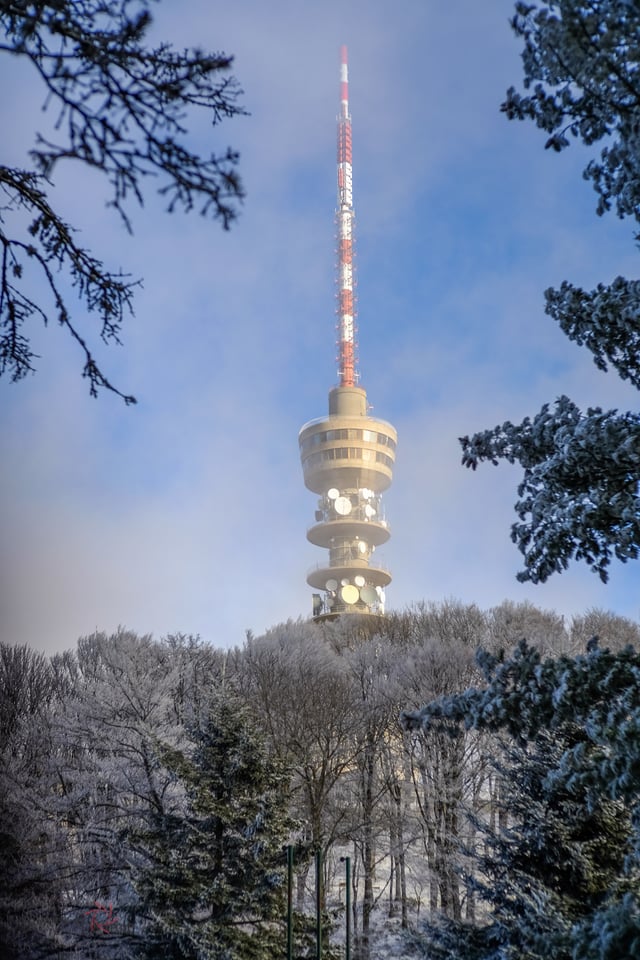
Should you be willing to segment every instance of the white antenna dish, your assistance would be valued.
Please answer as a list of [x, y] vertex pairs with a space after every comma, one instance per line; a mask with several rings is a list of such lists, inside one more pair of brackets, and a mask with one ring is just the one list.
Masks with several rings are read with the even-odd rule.
[[363, 488], [359, 491], [363, 499], [367, 500], [371, 498], [373, 495], [373, 491], [372, 491], [367, 488]]
[[366, 504], [364, 510], [366, 517], [370, 519], [376, 515], [376, 511], [370, 504]]
[[354, 581], [355, 585], [361, 588], [364, 587], [365, 583], [366, 582], [364, 577], [360, 575], [358, 575], [354, 577]]
[[343, 578], [341, 581], [341, 586], [344, 586], [342, 587], [349, 585], [350, 582], [348, 578]]
[[359, 541], [358, 546], [359, 552], [363, 554], [367, 552], [368, 548], [367, 543], [363, 541]]
[[347, 516], [351, 512], [352, 506], [351, 502], [349, 498], [343, 496], [339, 496], [335, 501], [335, 509], [338, 514], [342, 516]]
[[385, 591], [381, 588], [379, 592], [379, 596], [380, 604], [384, 605], [386, 598]]
[[339, 496], [339, 490], [335, 488], [331, 488], [327, 491], [327, 495], [328, 499], [332, 500], [336, 500]]
[[347, 585], [343, 586], [340, 592], [342, 600], [347, 604], [351, 605], [356, 603], [360, 596], [359, 592], [357, 587], [348, 583]]
[[376, 591], [372, 586], [368, 585], [362, 588], [360, 592], [361, 599], [366, 603], [370, 605], [376, 602], [378, 598]]
[[337, 589], [338, 585], [337, 581], [334, 578], [326, 580], [325, 589], [329, 591], [334, 591]]

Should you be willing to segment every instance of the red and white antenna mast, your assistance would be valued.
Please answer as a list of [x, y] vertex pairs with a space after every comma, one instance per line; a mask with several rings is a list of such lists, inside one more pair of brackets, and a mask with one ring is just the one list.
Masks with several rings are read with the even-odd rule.
[[353, 238], [354, 215], [352, 193], [352, 142], [351, 119], [349, 108], [347, 47], [343, 45], [341, 49], [340, 83], [341, 87], [340, 113], [338, 119], [337, 156], [337, 210], [336, 214], [338, 249], [337, 278], [339, 370], [339, 385], [349, 387], [356, 385], [358, 379], [356, 345]]

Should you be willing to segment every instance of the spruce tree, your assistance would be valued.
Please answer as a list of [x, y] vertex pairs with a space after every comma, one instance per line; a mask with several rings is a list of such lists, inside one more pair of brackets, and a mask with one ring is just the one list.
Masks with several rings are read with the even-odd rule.
[[284, 940], [284, 851], [290, 829], [284, 801], [286, 781], [281, 767], [268, 753], [264, 743], [237, 702], [219, 697], [190, 732], [188, 750], [158, 745], [158, 758], [172, 774], [179, 792], [169, 813], [166, 806], [129, 837], [132, 847], [141, 852], [144, 862], [136, 884], [148, 925], [141, 956], [168, 960], [259, 960], [281, 953]]
[[[461, 439], [463, 464], [474, 469], [482, 462], [497, 463], [502, 460], [523, 467], [511, 536], [525, 560], [517, 580], [543, 582], [575, 561], [583, 561], [606, 582], [613, 558], [625, 563], [640, 556], [640, 498], [637, 486], [640, 466], [640, 416], [637, 409], [625, 412], [592, 407], [582, 410], [567, 396], [561, 396], [552, 404], [544, 404], [539, 412], [516, 425], [510, 421]], [[546, 134], [546, 147], [558, 153], [578, 141], [586, 146], [591, 157], [582, 174], [596, 189], [598, 215], [611, 211], [640, 223], [640, 152], [637, 145], [640, 120], [640, 4], [631, 0], [543, 0], [533, 3], [518, 0], [511, 25], [523, 44], [523, 94], [511, 87], [501, 108], [509, 119], [533, 121]], [[640, 390], [640, 282], [620, 276], [587, 291], [567, 281], [545, 292], [545, 311], [574, 343], [589, 349], [599, 370], [611, 370]]]
[[511, 796], [507, 804], [511, 822], [507, 832], [490, 839], [487, 856], [477, 855], [478, 874], [488, 878], [481, 888], [492, 909], [488, 919], [465, 929], [454, 924], [433, 933], [431, 956], [476, 960], [503, 957], [564, 960], [629, 960], [640, 956], [640, 692], [640, 655], [630, 647], [616, 653], [600, 649], [594, 638], [583, 656], [542, 659], [539, 651], [522, 642], [511, 657], [504, 661], [484, 653], [478, 657], [488, 680], [484, 687], [444, 697], [404, 717], [405, 727], [456, 729], [459, 723], [476, 730], [508, 732], [514, 745], [507, 781]]
[[560, 772], [564, 751], [581, 744], [588, 753], [587, 739], [579, 727], [570, 724], [554, 735], [542, 731], [529, 746], [505, 743], [494, 759], [494, 769], [504, 786], [491, 819], [500, 826], [492, 827], [486, 819], [473, 818], [477, 832], [473, 850], [464, 851], [473, 866], [473, 874], [464, 880], [487, 910], [480, 911], [481, 921], [472, 925], [447, 919], [425, 927], [432, 960], [450, 960], [463, 956], [467, 960], [481, 960], [498, 955], [525, 957], [529, 960], [572, 960], [574, 931], [585, 918], [589, 918], [605, 899], [625, 893], [629, 882], [624, 876], [625, 859], [629, 851], [630, 813], [624, 804], [604, 796], [596, 803], [588, 802], [584, 790], [574, 790]]

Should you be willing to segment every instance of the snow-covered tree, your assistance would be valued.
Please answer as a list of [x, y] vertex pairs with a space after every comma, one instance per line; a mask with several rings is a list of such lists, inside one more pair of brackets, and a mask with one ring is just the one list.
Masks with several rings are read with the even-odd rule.
[[354, 738], [354, 728], [359, 718], [347, 665], [328, 641], [321, 628], [314, 624], [291, 621], [272, 628], [262, 637], [250, 638], [238, 664], [236, 681], [242, 693], [250, 702], [268, 735], [273, 748], [293, 769], [291, 803], [304, 827], [310, 850], [325, 852], [339, 834], [347, 811], [335, 801], [335, 787], [345, 772], [351, 768], [358, 748]]
[[[384, 747], [397, 723], [398, 710], [389, 690], [389, 679], [395, 661], [393, 648], [374, 633], [376, 624], [372, 636], [351, 646], [345, 646], [342, 655], [348, 667], [352, 695], [356, 709], [353, 728], [354, 758], [350, 769], [343, 776], [342, 800], [348, 811], [347, 823], [342, 828], [343, 837], [352, 843], [354, 876], [362, 884], [362, 903], [358, 904], [358, 883], [354, 884], [354, 894], [352, 898], [354, 955], [360, 960], [369, 960], [371, 955], [372, 917], [375, 902], [374, 885], [380, 858], [389, 851], [388, 787], [389, 777], [383, 762]], [[353, 641], [354, 625], [356, 634], [362, 632], [359, 623], [347, 621], [337, 625], [347, 643]], [[364, 622], [363, 627], [371, 632], [371, 625]]]
[[[550, 610], [543, 610], [526, 601], [517, 603], [505, 601], [487, 612], [487, 639], [482, 645], [495, 652], [510, 652], [521, 639], [526, 638], [529, 643], [541, 652], [556, 655], [566, 652], [569, 639], [563, 617]], [[593, 630], [585, 640], [594, 635]]]
[[121, 630], [111, 636], [96, 634], [80, 640], [76, 654], [49, 660], [23, 648], [0, 647], [0, 951], [3, 957], [36, 960], [63, 955], [71, 960], [133, 960], [140, 957], [170, 957], [175, 960], [271, 956], [284, 941], [283, 877], [289, 833], [288, 796], [282, 765], [266, 747], [224, 684], [223, 655], [191, 637], [176, 636], [160, 641]]
[[[475, 927], [479, 895], [471, 879], [489, 868], [460, 853], [458, 843], [471, 848], [483, 842], [482, 826], [512, 829], [517, 820], [509, 784], [491, 768], [490, 756], [500, 756], [495, 732], [475, 730], [477, 709], [463, 734], [454, 738], [435, 725], [405, 733], [397, 721], [401, 707], [416, 709], [435, 697], [448, 697], [482, 681], [474, 653], [482, 643], [494, 653], [489, 676], [503, 679], [516, 734], [530, 715], [532, 739], [547, 725], [559, 737], [561, 720], [586, 729], [581, 755], [576, 737], [548, 770], [562, 778], [544, 785], [559, 828], [576, 799], [564, 800], [570, 777], [580, 790], [585, 824], [602, 801], [602, 784], [625, 775], [607, 798], [625, 835], [610, 844], [612, 852], [628, 839], [632, 870], [637, 838], [628, 817], [636, 801], [615, 792], [638, 779], [637, 662], [626, 658], [625, 643], [638, 637], [638, 624], [594, 610], [565, 628], [558, 616], [525, 604], [503, 604], [488, 611], [447, 600], [376, 621], [365, 617], [321, 625], [298, 622], [281, 625], [235, 651], [221, 651], [181, 634], [160, 641], [124, 630], [82, 638], [75, 652], [48, 659], [22, 648], [0, 647], [0, 952], [30, 960], [63, 954], [71, 960], [132, 960], [153, 953], [172, 958], [207, 957], [216, 918], [250, 937], [238, 950], [250, 957], [264, 942], [275, 955], [284, 945], [282, 886], [270, 887], [271, 866], [282, 879], [285, 842], [295, 841], [300, 912], [296, 916], [298, 955], [312, 953], [314, 883], [306, 884], [311, 848], [322, 847], [326, 883], [325, 954], [339, 949], [339, 883], [345, 872], [339, 857], [351, 853], [353, 954], [379, 956], [378, 926], [384, 909], [388, 929], [403, 923], [407, 950], [416, 915], [460, 917]], [[590, 652], [580, 670], [565, 656], [566, 681], [542, 657], [580, 646], [591, 629], [621, 653]], [[225, 849], [223, 859], [252, 903], [236, 896], [228, 875], [208, 887], [217, 840]], [[517, 656], [518, 669], [502, 661], [524, 635], [531, 637], [535, 648]], [[590, 910], [578, 932], [593, 940], [599, 918]], [[621, 889], [607, 904], [615, 912], [630, 904]], [[548, 719], [570, 693], [575, 698], [558, 721]], [[216, 789], [232, 791], [231, 806], [217, 805]], [[261, 809], [265, 834], [252, 830]], [[597, 930], [618, 922], [611, 911]], [[609, 781], [599, 766], [606, 761], [612, 766]], [[587, 758], [598, 776], [589, 780]], [[504, 701], [495, 693], [493, 713]]]
[[486, 672], [487, 686], [444, 697], [403, 717], [406, 727], [455, 733], [461, 724], [468, 729], [507, 732], [519, 746], [531, 745], [510, 774], [517, 789], [507, 811], [515, 818], [493, 845], [488, 859], [480, 858], [479, 868], [487, 870], [495, 882], [484, 887], [494, 909], [487, 923], [465, 931], [450, 926], [440, 941], [447, 957], [457, 956], [462, 937], [469, 958], [493, 958], [499, 956], [555, 957], [576, 960], [607, 960], [640, 956], [640, 900], [637, 893], [640, 876], [640, 655], [629, 647], [616, 653], [600, 649], [594, 640], [585, 655], [547, 659], [523, 641], [511, 658], [503, 661], [484, 653], [480, 658]]
[[48, 789], [42, 811], [43, 818], [60, 826], [65, 843], [57, 867], [64, 886], [64, 895], [55, 925], [69, 955], [132, 958], [145, 928], [138, 897], [131, 881], [140, 863], [137, 854], [122, 841], [128, 827], [144, 823], [153, 811], [175, 804], [177, 792], [169, 772], [158, 762], [154, 747], [157, 737], [178, 746], [183, 734], [174, 698], [177, 674], [176, 656], [167, 644], [122, 629], [110, 636], [98, 633], [79, 640], [74, 666], [70, 662], [68, 673], [76, 678], [52, 720], [52, 745], [43, 759], [41, 781]]
[[[459, 736], [449, 737], [436, 730], [415, 729], [404, 743], [417, 814], [418, 835], [428, 878], [428, 908], [432, 915], [443, 914], [457, 917], [471, 908], [458, 869], [461, 859], [460, 839], [472, 829], [465, 808], [473, 808], [485, 775], [481, 745], [477, 734], [461, 731]], [[419, 705], [440, 695], [464, 689], [478, 676], [473, 654], [486, 636], [487, 618], [478, 608], [449, 601], [444, 604], [421, 607], [411, 615], [413, 640], [397, 667], [395, 679], [398, 697], [403, 696], [405, 705]]]
[[629, 811], [622, 802], [603, 797], [598, 804], [586, 804], [583, 793], [569, 789], [561, 777], [553, 776], [565, 749], [585, 739], [583, 732], [572, 724], [561, 731], [541, 732], [529, 746], [507, 745], [495, 761], [496, 773], [505, 785], [500, 800], [499, 828], [480, 818], [477, 822], [478, 833], [474, 847], [476, 862], [469, 881], [487, 911], [479, 924], [457, 923], [442, 920], [425, 927], [431, 960], [452, 960], [461, 956], [468, 960], [485, 960], [501, 951], [535, 960], [573, 960], [573, 928], [614, 891], [624, 894], [634, 880], [623, 876], [630, 822]]
[[285, 809], [286, 781], [281, 766], [270, 753], [240, 704], [217, 692], [206, 711], [189, 731], [187, 743], [180, 749], [159, 743], [156, 757], [171, 774], [183, 797], [172, 809], [160, 809], [127, 831], [127, 843], [137, 851], [143, 865], [134, 881], [147, 922], [141, 956], [179, 960], [255, 960], [275, 956], [284, 942], [284, 890], [285, 848], [292, 826]]
[[569, 629], [570, 641], [570, 651], [576, 653], [585, 649], [588, 642], [592, 637], [598, 637], [601, 646], [614, 650], [621, 650], [630, 645], [640, 649], [640, 625], [628, 618], [617, 615], [613, 613], [596, 609], [589, 609], [583, 614], [574, 616], [571, 620]]
[[[517, 425], [509, 422], [461, 439], [464, 465], [474, 468], [482, 461], [519, 463], [524, 469], [515, 507], [518, 518], [510, 534], [525, 558], [518, 580], [540, 582], [567, 568], [572, 560], [584, 560], [605, 582], [613, 556], [623, 562], [637, 558], [640, 548], [640, 498], [637, 487], [640, 470], [640, 417], [636, 411], [623, 413], [594, 407], [582, 412], [567, 396], [561, 396], [553, 405], [545, 404], [539, 413]], [[530, 119], [549, 135], [545, 146], [561, 152], [576, 138], [589, 147], [603, 142], [599, 154], [590, 160], [583, 174], [598, 192], [598, 214], [613, 209], [619, 217], [640, 217], [640, 4], [628, 0], [550, 0], [534, 3], [518, 2], [512, 24], [516, 34], [523, 39], [524, 95], [511, 87], [502, 108], [509, 118]], [[640, 281], [618, 277], [608, 284], [601, 283], [588, 292], [567, 282], [546, 291], [546, 311], [576, 344], [587, 346], [600, 370], [614, 369], [618, 375], [640, 389]]]
[[52, 675], [45, 657], [27, 648], [0, 644], [0, 956], [21, 956], [26, 960], [45, 954], [56, 946], [57, 920], [63, 897], [63, 884], [60, 877], [59, 843], [61, 831], [53, 819], [47, 817], [44, 801], [47, 792], [46, 757], [50, 744], [50, 721], [48, 707], [53, 695]]

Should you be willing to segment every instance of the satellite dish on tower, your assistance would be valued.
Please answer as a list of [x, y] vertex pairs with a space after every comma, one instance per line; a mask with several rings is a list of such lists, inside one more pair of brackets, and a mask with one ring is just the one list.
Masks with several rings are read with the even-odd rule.
[[342, 516], [347, 516], [351, 512], [352, 506], [351, 502], [349, 498], [343, 496], [339, 496], [335, 501], [335, 509], [338, 514]]
[[366, 504], [364, 509], [366, 517], [370, 519], [376, 515], [376, 511], [370, 504]]
[[332, 500], [336, 500], [339, 496], [339, 490], [335, 488], [331, 488], [327, 491], [327, 495], [328, 499]]
[[329, 591], [335, 591], [338, 586], [337, 580], [332, 578], [327, 580], [325, 585], [325, 589]]
[[378, 600], [378, 596], [375, 589], [372, 586], [368, 585], [361, 588], [360, 595], [363, 601], [369, 605], [374, 603]]
[[357, 602], [360, 595], [357, 587], [351, 584], [347, 584], [341, 588], [340, 594], [343, 601], [347, 604], [351, 605]]
[[360, 587], [360, 588], [364, 586], [366, 581], [364, 577], [360, 575], [358, 575], [354, 577], [354, 582], [356, 586]]
[[363, 554], [366, 553], [368, 548], [367, 543], [363, 541], [359, 541], [358, 546], [359, 551]]

